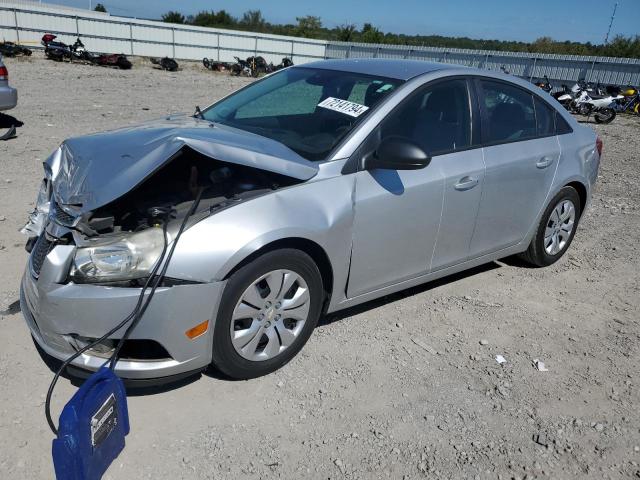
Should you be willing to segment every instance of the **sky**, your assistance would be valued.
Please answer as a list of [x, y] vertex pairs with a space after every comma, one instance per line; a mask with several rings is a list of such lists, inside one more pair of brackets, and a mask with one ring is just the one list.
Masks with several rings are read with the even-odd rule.
[[[488, 39], [530, 41], [542, 36], [548, 36], [561, 41], [567, 40], [584, 42], [603, 43], [615, 4], [619, 3], [611, 32], [611, 37], [617, 34], [632, 35], [640, 34], [640, 0], [530, 0], [525, 1], [493, 0], [277, 0], [266, 1], [250, 0], [100, 0], [111, 14], [135, 17], [156, 19], [169, 10], [176, 10], [186, 15], [194, 14], [202, 10], [225, 10], [239, 18], [246, 10], [259, 9], [267, 20], [273, 23], [294, 23], [297, 16], [313, 15], [322, 17], [323, 25], [331, 28], [346, 23], [356, 24], [360, 28], [364, 22], [371, 23], [382, 30], [396, 33], [455, 36]], [[95, 6], [96, 0], [44, 0], [44, 3], [54, 3], [86, 8], [91, 4]]]

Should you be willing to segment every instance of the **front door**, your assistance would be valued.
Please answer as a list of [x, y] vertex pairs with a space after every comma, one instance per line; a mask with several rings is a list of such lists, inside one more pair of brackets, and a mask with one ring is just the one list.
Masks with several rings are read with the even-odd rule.
[[467, 258], [483, 181], [484, 170], [481, 149], [469, 150], [471, 143], [471, 114], [467, 83], [465, 79], [441, 80], [419, 88], [396, 108], [369, 137], [355, 155], [361, 158], [372, 153], [381, 140], [388, 136], [399, 136], [407, 138], [421, 146], [433, 159], [425, 169], [405, 171], [385, 170], [360, 171], [356, 173], [351, 267], [347, 295], [353, 297], [419, 276], [446, 265], [457, 263]]

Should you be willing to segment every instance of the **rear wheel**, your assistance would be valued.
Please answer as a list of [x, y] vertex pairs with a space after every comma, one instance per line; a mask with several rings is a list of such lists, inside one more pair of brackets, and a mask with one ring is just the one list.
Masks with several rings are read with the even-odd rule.
[[576, 190], [571, 187], [564, 187], [551, 201], [544, 213], [535, 235], [527, 251], [520, 255], [524, 260], [533, 265], [541, 267], [550, 265], [559, 260], [569, 247], [574, 237], [581, 214], [580, 198]]
[[595, 113], [594, 118], [597, 123], [606, 124], [611, 123], [615, 119], [616, 115], [616, 111], [612, 108], [604, 108], [599, 110]]
[[126, 70], [132, 68], [132, 64], [127, 58], [123, 57], [118, 57], [116, 64], [118, 68]]
[[227, 282], [216, 320], [213, 343], [213, 364], [224, 373], [232, 378], [247, 379], [266, 375], [282, 367], [297, 354], [307, 341], [314, 329], [319, 318], [324, 297], [321, 276], [317, 266], [306, 253], [293, 249], [282, 249], [269, 252], [234, 272]]

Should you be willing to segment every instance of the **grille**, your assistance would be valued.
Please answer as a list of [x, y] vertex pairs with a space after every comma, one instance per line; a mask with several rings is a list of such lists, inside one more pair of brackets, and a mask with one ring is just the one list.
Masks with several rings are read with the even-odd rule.
[[54, 207], [54, 217], [57, 223], [66, 226], [72, 226], [75, 220], [75, 217], [67, 213], [56, 203]]
[[42, 265], [47, 255], [51, 251], [55, 244], [54, 243], [46, 239], [46, 234], [42, 233], [38, 238], [34, 247], [32, 251], [30, 259], [31, 269], [32, 275], [36, 278], [39, 276]]

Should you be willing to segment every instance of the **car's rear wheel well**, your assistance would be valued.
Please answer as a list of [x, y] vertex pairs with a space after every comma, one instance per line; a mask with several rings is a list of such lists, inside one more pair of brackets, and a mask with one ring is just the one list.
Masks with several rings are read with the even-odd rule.
[[328, 305], [331, 294], [333, 290], [333, 270], [329, 258], [323, 248], [311, 240], [295, 237], [291, 238], [280, 239], [263, 246], [244, 259], [229, 272], [225, 277], [226, 280], [236, 271], [260, 256], [270, 251], [286, 248], [293, 248], [304, 252], [310, 256], [317, 266], [320, 272], [322, 279], [323, 287], [326, 296], [324, 305], [325, 309]]
[[580, 199], [580, 212], [583, 213], [586, 205], [587, 197], [587, 190], [585, 186], [581, 183], [576, 181], [577, 182], [572, 182], [566, 185], [566, 186], [574, 188], [577, 192]]

